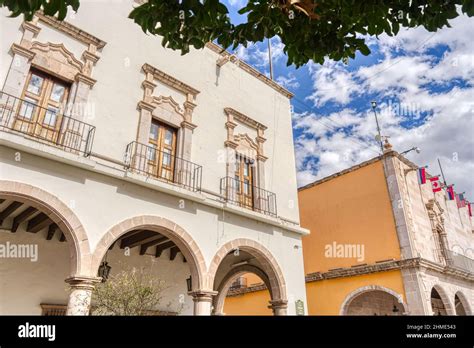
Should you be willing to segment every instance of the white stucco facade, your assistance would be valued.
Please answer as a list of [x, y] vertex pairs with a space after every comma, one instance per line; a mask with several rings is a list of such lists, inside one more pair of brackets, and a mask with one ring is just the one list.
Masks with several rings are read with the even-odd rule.
[[[0, 212], [15, 202], [22, 202], [21, 206], [6, 216], [0, 228], [0, 242], [38, 244], [39, 256], [37, 263], [15, 259], [0, 260], [0, 314], [41, 314], [40, 303], [68, 303], [66, 277], [73, 291], [89, 293], [97, 275], [97, 268], [108, 247], [134, 229], [150, 229], [162, 233], [178, 246], [182, 255], [170, 261], [168, 248], [159, 258], [150, 251], [141, 256], [134, 248], [131, 256], [120, 255], [124, 251], [116, 246], [107, 254], [113, 272], [120, 268], [115, 261], [138, 266], [153, 265], [156, 275], [170, 284], [164, 303], [174, 302], [184, 293], [183, 314], [211, 314], [210, 304], [218, 286], [213, 279], [222, 279], [220, 263], [232, 250], [242, 250], [248, 263], [262, 266], [274, 288], [273, 309], [276, 314], [295, 314], [294, 304], [286, 301], [306, 301], [301, 243], [301, 236], [309, 232], [299, 226], [294, 152], [292, 134], [289, 93], [247, 66], [230, 61], [218, 68], [216, 62], [226, 56], [212, 47], [184, 55], [161, 47], [159, 38], [146, 35], [127, 16], [133, 6], [132, 2], [92, 3], [84, 2], [77, 15], [67, 17], [65, 26], [42, 17], [24, 25], [21, 18], [11, 19], [2, 11], [0, 21], [0, 83], [4, 92], [19, 98], [25, 86], [26, 74], [31, 66], [71, 82], [69, 102], [74, 110], [69, 115], [96, 128], [93, 140], [87, 139], [88, 152], [66, 151], [56, 145], [6, 127], [0, 128]], [[152, 117], [178, 128], [177, 155], [202, 167], [202, 181], [191, 189], [132, 171], [124, 160], [128, 143], [145, 139]], [[222, 154], [234, 155], [247, 147], [253, 151], [256, 165], [255, 186], [275, 194], [277, 208], [272, 215], [232, 204], [221, 195], [221, 178], [233, 175], [233, 167]], [[28, 220], [23, 221], [16, 232], [12, 232], [13, 221], [30, 206], [59, 226], [68, 241], [62, 244], [56, 237], [46, 241], [47, 226], [36, 233], [27, 232]], [[190, 274], [194, 276], [192, 293], [186, 291], [186, 279]], [[70, 298], [68, 314], [87, 313], [73, 310]]]

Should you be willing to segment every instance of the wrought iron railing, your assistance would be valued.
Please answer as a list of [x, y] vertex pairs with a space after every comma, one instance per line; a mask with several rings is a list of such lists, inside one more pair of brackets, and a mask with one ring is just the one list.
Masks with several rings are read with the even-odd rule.
[[277, 216], [276, 195], [273, 193], [245, 182], [240, 181], [232, 177], [223, 177], [220, 182], [220, 192], [224, 200], [233, 204], [265, 214], [275, 217]]
[[470, 258], [459, 253], [457, 253], [451, 250], [446, 250], [447, 262], [449, 266], [470, 272], [470, 273], [474, 273], [474, 260]]
[[240, 277], [238, 277], [231, 285], [229, 289], [230, 290], [234, 290], [243, 288], [247, 287], [247, 278], [242, 276]]
[[165, 150], [161, 150], [149, 145], [142, 144], [135, 141], [127, 145], [125, 157], [125, 162], [128, 168], [132, 171], [151, 176], [164, 181], [178, 185], [193, 191], [201, 191], [202, 177], [202, 166], [196, 164], [190, 161], [180, 158]]
[[24, 134], [30, 137], [44, 141], [69, 152], [80, 153], [86, 156], [90, 155], [95, 131], [95, 127], [91, 125], [60, 113], [58, 109], [41, 107], [33, 102], [18, 98], [0, 90], [0, 130], [11, 132]]

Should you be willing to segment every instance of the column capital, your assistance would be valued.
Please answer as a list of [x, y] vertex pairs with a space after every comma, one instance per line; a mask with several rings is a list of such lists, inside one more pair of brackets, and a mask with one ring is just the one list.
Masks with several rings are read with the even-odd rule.
[[76, 81], [79, 83], [83, 83], [91, 88], [94, 86], [97, 81], [94, 79], [86, 75], [81, 73], [77, 73], [75, 77], [75, 81]]
[[218, 294], [218, 292], [217, 291], [209, 290], [196, 290], [189, 293], [193, 298], [193, 301], [196, 302], [212, 302], [212, 298]]
[[270, 305], [269, 304], [269, 308], [287, 308], [288, 304], [288, 302], [287, 300], [283, 300], [279, 299], [281, 300], [273, 300], [269, 301]]
[[11, 52], [14, 52], [12, 53], [17, 54], [26, 58], [30, 61], [35, 57], [36, 53], [26, 48], [15, 43], [13, 43], [11, 47]]
[[95, 277], [77, 276], [73, 276], [75, 277], [70, 277], [66, 279], [65, 278], [65, 282], [69, 284], [71, 288], [89, 290], [93, 290], [96, 284], [101, 282], [103, 278], [99, 277]]

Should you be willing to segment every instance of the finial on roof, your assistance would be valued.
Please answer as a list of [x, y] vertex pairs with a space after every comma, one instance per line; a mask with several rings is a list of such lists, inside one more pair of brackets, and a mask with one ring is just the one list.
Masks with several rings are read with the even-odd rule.
[[392, 151], [392, 146], [388, 140], [388, 137], [385, 137], [384, 143], [383, 148], [384, 146], [384, 153], [388, 153], [388, 152]]

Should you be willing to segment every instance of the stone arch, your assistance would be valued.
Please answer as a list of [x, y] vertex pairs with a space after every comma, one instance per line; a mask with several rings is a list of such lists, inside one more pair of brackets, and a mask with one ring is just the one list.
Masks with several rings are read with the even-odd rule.
[[[454, 307], [451, 302], [449, 297], [446, 292], [439, 284], [435, 284], [432, 288], [430, 294], [430, 308], [432, 308], [431, 303], [432, 305], [431, 294], [434, 288], [439, 295], [446, 311], [447, 315], [455, 315], [455, 312]], [[434, 312], [431, 314], [436, 315]]]
[[92, 259], [92, 269], [96, 275], [100, 264], [105, 254], [114, 241], [123, 235], [130, 231], [138, 229], [144, 229], [158, 232], [173, 241], [183, 254], [190, 266], [193, 286], [193, 290], [203, 290], [204, 276], [206, 273], [206, 265], [205, 260], [201, 251], [197, 244], [189, 234], [181, 227], [168, 219], [157, 216], [144, 215], [127, 219], [117, 224], [108, 230], [105, 235], [101, 238], [93, 252]]
[[[461, 291], [457, 291], [455, 294], [455, 299], [457, 295], [457, 297], [462, 305], [465, 311], [465, 314], [468, 315], [473, 315], [473, 312], [467, 297]], [[456, 304], [455, 301], [454, 303]], [[457, 316], [457, 311], [456, 314]]]
[[397, 299], [399, 304], [403, 307], [403, 313], [407, 313], [406, 312], [407, 307], [403, 300], [402, 296], [393, 290], [383, 286], [377, 285], [370, 285], [361, 287], [353, 291], [347, 295], [342, 304], [340, 310], [340, 315], [347, 315], [349, 307], [353, 300], [359, 296], [365, 293], [373, 291], [379, 291], [387, 293], [391, 295]]
[[214, 314], [222, 314], [225, 300], [227, 294], [233, 282], [239, 277], [247, 273], [252, 273], [260, 277], [265, 284], [270, 293], [271, 299], [272, 297], [271, 283], [267, 275], [259, 268], [255, 266], [251, 265], [243, 265], [234, 268], [228, 273], [220, 283], [219, 287], [216, 289], [218, 293], [213, 300], [213, 310]]
[[78, 218], [70, 208], [58, 198], [50, 193], [38, 187], [23, 183], [14, 181], [0, 180], [0, 196], [9, 198], [24, 203], [26, 203], [48, 215], [51, 220], [65, 233], [70, 253], [70, 257], [71, 277], [82, 276], [86, 276], [90, 274], [91, 260], [91, 255], [88, 237], [82, 224]]
[[286, 288], [286, 283], [279, 265], [274, 256], [261, 244], [251, 239], [240, 238], [235, 240], [230, 241], [220, 247], [211, 262], [208, 269], [208, 277], [206, 285], [210, 288], [214, 289], [215, 285], [215, 279], [219, 266], [226, 256], [232, 251], [238, 249], [247, 252], [253, 256], [260, 265], [260, 270], [268, 280], [268, 288], [272, 297], [272, 303], [276, 306], [280, 306], [286, 310], [287, 299]]

